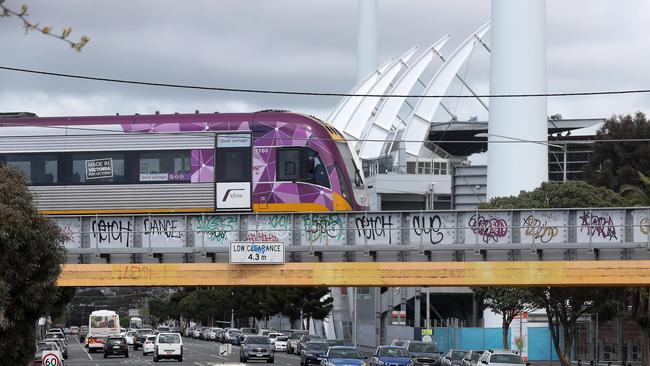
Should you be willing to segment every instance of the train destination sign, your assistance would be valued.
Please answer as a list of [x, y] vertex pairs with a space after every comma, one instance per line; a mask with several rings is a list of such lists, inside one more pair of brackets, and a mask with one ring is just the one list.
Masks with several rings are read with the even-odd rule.
[[113, 169], [112, 158], [106, 158], [104, 159], [85, 160], [86, 170], [86, 179], [87, 179], [113, 178]]
[[229, 262], [232, 264], [281, 264], [285, 263], [284, 246], [284, 242], [230, 242], [230, 249]]

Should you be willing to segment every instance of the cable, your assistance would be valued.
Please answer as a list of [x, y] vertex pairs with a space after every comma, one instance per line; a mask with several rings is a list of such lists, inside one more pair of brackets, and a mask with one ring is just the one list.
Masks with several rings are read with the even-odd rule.
[[[35, 127], [55, 129], [101, 132], [109, 132], [101, 135], [106, 136], [114, 135], [119, 136], [147, 135], [195, 135], [200, 136], [206, 133], [217, 133], [221, 131], [192, 131], [170, 132], [157, 132], [153, 133], [146, 131], [124, 132], [117, 130], [113, 130], [94, 128], [73, 127], [73, 125], [57, 126], [45, 126], [33, 124], [12, 123], [0, 120], [0, 126], [17, 127]], [[650, 142], [650, 138], [631, 138], [627, 139], [580, 140], [581, 139], [572, 140], [552, 141], [564, 144], [587, 144], [609, 142], [619, 143], [620, 142]], [[445, 143], [457, 143], [480, 144], [493, 143], [497, 144], [508, 143], [524, 143], [547, 144], [548, 140], [527, 140], [523, 141], [511, 140], [499, 140], [495, 141], [479, 140], [446, 140]], [[332, 138], [321, 138], [307, 137], [303, 138], [297, 137], [292, 137], [292, 140], [301, 141], [341, 141], [343, 140]], [[58, 135], [26, 135], [14, 136], [0, 135], [0, 140], [19, 137], [45, 137], [50, 138], [61, 137]], [[354, 141], [375, 142], [388, 142], [391, 140], [385, 139], [358, 139]], [[423, 142], [420, 140], [403, 140], [403, 142]], [[85, 135], [72, 135], [68, 134], [67, 137], [80, 136]], [[434, 141], [427, 140], [427, 142], [441, 142], [440, 140]]]
[[356, 94], [332, 92], [310, 92], [236, 88], [220, 87], [214, 87], [194, 85], [151, 82], [122, 79], [96, 77], [84, 75], [60, 73], [11, 67], [5, 66], [0, 66], [1, 71], [2, 70], [68, 78], [137, 85], [213, 91], [262, 94], [285, 95], [314, 96], [341, 97], [358, 96], [358, 97], [401, 98], [514, 98], [543, 97], [595, 96], [596, 95], [616, 95], [633, 94], [650, 93], [650, 89], [616, 90], [584, 92], [542, 93], [498, 94], [456, 95], [407, 95], [373, 94]]

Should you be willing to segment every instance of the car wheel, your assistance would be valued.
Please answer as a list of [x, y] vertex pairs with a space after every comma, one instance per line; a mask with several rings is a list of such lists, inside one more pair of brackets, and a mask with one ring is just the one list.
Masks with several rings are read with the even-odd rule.
[[154, 354], [153, 361], [155, 362], [159, 362], [159, 360], [157, 356], [155, 355]]
[[179, 362], [183, 362], [183, 359], [182, 354], [178, 359]]
[[129, 356], [128, 352], [126, 353], [125, 354], [125, 358], [129, 358]]

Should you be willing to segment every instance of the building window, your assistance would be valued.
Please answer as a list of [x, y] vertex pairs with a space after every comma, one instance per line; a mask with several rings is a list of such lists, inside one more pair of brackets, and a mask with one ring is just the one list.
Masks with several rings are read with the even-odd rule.
[[447, 175], [448, 173], [448, 164], [445, 162], [434, 162], [433, 165], [433, 174], [436, 175]]
[[407, 167], [407, 174], [416, 174], [416, 162], [409, 161], [409, 162], [405, 163], [407, 164], [406, 169]]
[[15, 167], [21, 170], [27, 177], [29, 184], [34, 185], [51, 185], [59, 183], [58, 165], [58, 156], [55, 154], [9, 154], [5, 156], [7, 165]]
[[425, 162], [419, 162], [417, 163], [418, 169], [418, 174], [431, 174], [431, 162], [427, 161], [423, 161]]
[[139, 158], [139, 182], [191, 182], [191, 162], [190, 151], [158, 151], [156, 152], [141, 152]]

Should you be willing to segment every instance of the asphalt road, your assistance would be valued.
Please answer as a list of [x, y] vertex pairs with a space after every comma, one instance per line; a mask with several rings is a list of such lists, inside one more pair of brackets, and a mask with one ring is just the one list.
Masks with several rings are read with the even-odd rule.
[[[175, 360], [162, 360], [156, 365], [167, 363], [198, 366], [207, 366], [229, 364], [239, 364], [244, 365], [239, 362], [239, 347], [232, 345], [232, 353], [228, 356], [219, 356], [219, 347], [220, 343], [207, 341], [196, 340], [183, 337], [183, 343], [184, 352], [182, 364]], [[69, 339], [69, 357], [65, 362], [66, 366], [138, 365], [154, 365], [153, 357], [150, 355], [144, 356], [141, 349], [137, 351], [130, 348], [128, 359], [121, 356], [114, 356], [104, 359], [102, 353], [88, 353], [81, 343], [78, 342], [78, 338], [71, 336]], [[275, 354], [275, 364], [282, 366], [299, 366], [299, 357], [295, 355], [289, 355], [283, 352], [279, 352]], [[253, 361], [246, 364], [252, 365], [256, 364], [259, 365], [267, 363], [263, 361]]]

